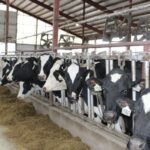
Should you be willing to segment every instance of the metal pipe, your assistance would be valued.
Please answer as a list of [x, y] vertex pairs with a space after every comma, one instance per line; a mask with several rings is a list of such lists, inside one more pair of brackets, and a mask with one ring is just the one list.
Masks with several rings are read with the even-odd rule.
[[53, 7], [54, 5], [53, 14], [53, 49], [52, 47], [53, 51], [53, 52], [57, 52], [57, 49], [54, 48], [57, 47], [58, 43], [58, 38], [59, 24], [59, 12], [60, 0], [53, 0]]
[[110, 72], [113, 68], [113, 60], [110, 60]]
[[5, 21], [5, 53], [7, 56], [8, 52], [8, 42], [9, 28], [9, 0], [6, 0], [6, 8]]
[[98, 48], [111, 47], [115, 47], [130, 46], [137, 46], [150, 45], [150, 40], [148, 41], [141, 41], [127, 42], [112, 43], [108, 44], [100, 44], [96, 45], [90, 44], [79, 45], [68, 47], [57, 47], [54, 49], [63, 49], [67, 50], [68, 48], [68, 50], [73, 49], [77, 49], [92, 48]]
[[[88, 91], [87, 90], [88, 96], [87, 95], [88, 99], [88, 117], [91, 118], [92, 118], [92, 114], [91, 101], [91, 93], [89, 89], [87, 89]], [[90, 58], [91, 57], [87, 56], [87, 69], [90, 69]]]
[[71, 25], [75, 25], [76, 23], [81, 24], [87, 23], [97, 20], [106, 19], [104, 18], [109, 18], [119, 15], [121, 15], [135, 11], [144, 10], [148, 9], [150, 6], [150, 4], [147, 3], [139, 6], [138, 6], [123, 10], [119, 11], [115, 11], [114, 13], [103, 15], [94, 17], [87, 19], [81, 21], [75, 22], [65, 25], [65, 27], [67, 27]]
[[[131, 63], [132, 75], [132, 81], [136, 81], [136, 61], [132, 61]], [[136, 101], [136, 90], [135, 92], [134, 88], [132, 88], [132, 97], [133, 101]]]
[[149, 61], [145, 61], [145, 66], [144, 64], [145, 71], [144, 69], [145, 73], [145, 88], [149, 88]]

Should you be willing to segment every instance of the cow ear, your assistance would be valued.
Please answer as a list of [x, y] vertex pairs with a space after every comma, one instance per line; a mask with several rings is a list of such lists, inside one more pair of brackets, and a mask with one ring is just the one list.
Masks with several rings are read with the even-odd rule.
[[145, 80], [143, 79], [139, 81], [133, 88], [133, 90], [137, 92], [141, 92], [145, 87]]
[[55, 70], [53, 74], [57, 81], [61, 82], [63, 81], [59, 79], [59, 75], [61, 75], [61, 72], [58, 70], [56, 70], [56, 72]]

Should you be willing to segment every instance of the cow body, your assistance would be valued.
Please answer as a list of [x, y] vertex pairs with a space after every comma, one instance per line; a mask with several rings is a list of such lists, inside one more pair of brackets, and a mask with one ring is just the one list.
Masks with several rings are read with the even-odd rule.
[[131, 137], [129, 142], [128, 145], [129, 150], [149, 150], [150, 148], [150, 116], [150, 89], [146, 89], [144, 90], [143, 90], [139, 99], [135, 102], [134, 111], [134, 128], [132, 137]]

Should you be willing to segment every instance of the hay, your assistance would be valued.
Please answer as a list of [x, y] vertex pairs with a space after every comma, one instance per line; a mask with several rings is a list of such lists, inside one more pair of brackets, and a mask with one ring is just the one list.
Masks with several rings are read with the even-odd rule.
[[0, 96], [4, 95], [6, 96], [2, 98], [0, 97], [0, 124], [7, 125], [9, 128], [7, 135], [20, 146], [28, 150], [89, 150], [89, 147], [82, 143], [79, 138], [75, 138], [70, 135], [70, 133], [59, 127], [51, 121], [49, 120], [48, 116], [38, 115], [36, 113], [31, 103], [25, 103], [16, 99], [15, 95], [11, 95], [8, 90], [7, 88], [1, 92], [1, 87], [0, 90]]

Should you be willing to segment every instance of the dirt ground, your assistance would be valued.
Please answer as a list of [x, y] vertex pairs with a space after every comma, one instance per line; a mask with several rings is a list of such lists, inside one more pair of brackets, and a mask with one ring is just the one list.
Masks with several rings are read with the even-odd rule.
[[[59, 127], [51, 121], [48, 117], [49, 116], [40, 115], [36, 114], [35, 110], [31, 103], [24, 103], [23, 101], [16, 99], [16, 95], [12, 94], [11, 93], [8, 89], [7, 87], [0, 87], [0, 126], [5, 126], [9, 130], [6, 130], [4, 135], [4, 129], [0, 127], [0, 150], [84, 150], [89, 150], [89, 147], [83, 143], [81, 141], [78, 137], [72, 137], [70, 133], [67, 131]], [[12, 143], [14, 142], [15, 144]], [[3, 145], [2, 149], [1, 148]]]

